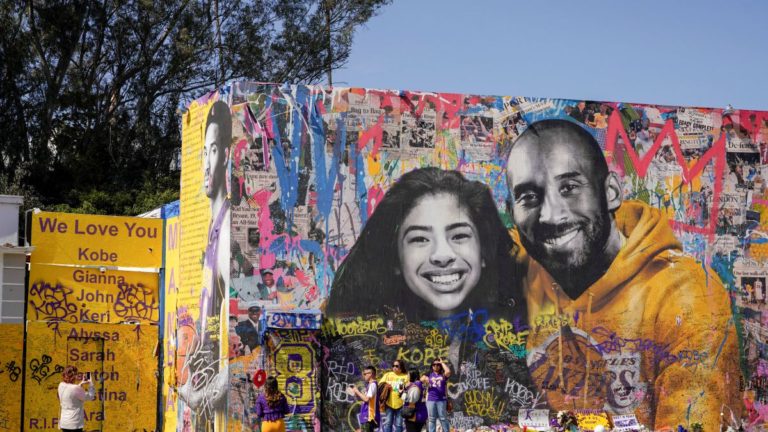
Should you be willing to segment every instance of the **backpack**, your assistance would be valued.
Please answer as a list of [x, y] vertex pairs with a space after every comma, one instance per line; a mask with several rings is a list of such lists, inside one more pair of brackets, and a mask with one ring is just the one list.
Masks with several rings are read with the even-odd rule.
[[381, 413], [385, 412], [386, 408], [386, 403], [392, 391], [392, 386], [385, 382], [379, 382], [377, 388], [377, 396], [379, 403], [379, 409]]
[[[403, 406], [401, 411], [401, 415], [405, 420], [415, 421], [415, 417], [417, 406], [416, 407], [417, 402], [409, 402]], [[411, 382], [406, 389], [407, 392], [411, 388], [417, 384]]]

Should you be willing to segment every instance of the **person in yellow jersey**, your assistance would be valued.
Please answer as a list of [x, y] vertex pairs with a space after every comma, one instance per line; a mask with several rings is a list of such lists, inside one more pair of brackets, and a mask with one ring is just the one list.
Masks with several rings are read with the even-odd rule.
[[389, 384], [392, 389], [385, 404], [385, 410], [382, 417], [382, 432], [402, 432], [404, 428], [404, 420], [401, 415], [401, 410], [403, 402], [400, 396], [400, 390], [403, 389], [408, 381], [407, 371], [404, 360], [398, 359], [393, 362], [392, 370], [385, 373], [381, 377], [380, 382]]
[[512, 145], [507, 160], [510, 211], [516, 226], [511, 235], [522, 247], [515, 252], [517, 261], [528, 269], [523, 284], [531, 330], [527, 342], [527, 360], [531, 375], [552, 409], [579, 408], [602, 409], [611, 413], [635, 413], [641, 423], [654, 430], [683, 423], [702, 422], [706, 431], [717, 429], [723, 403], [738, 413], [738, 343], [731, 314], [729, 295], [714, 271], [685, 254], [662, 212], [642, 202], [623, 200], [621, 180], [609, 169], [600, 146], [590, 133], [574, 122], [560, 119], [533, 122]]

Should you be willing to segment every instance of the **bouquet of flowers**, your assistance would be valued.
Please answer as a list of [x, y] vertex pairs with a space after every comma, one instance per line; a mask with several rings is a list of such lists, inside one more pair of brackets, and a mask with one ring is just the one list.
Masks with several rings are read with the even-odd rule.
[[571, 411], [559, 411], [556, 416], [557, 422], [557, 427], [558, 431], [563, 432], [578, 432], [578, 421], [576, 415]]

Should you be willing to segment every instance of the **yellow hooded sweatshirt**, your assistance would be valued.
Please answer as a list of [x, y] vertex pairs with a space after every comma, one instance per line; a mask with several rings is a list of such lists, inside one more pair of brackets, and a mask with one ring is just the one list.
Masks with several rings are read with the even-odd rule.
[[625, 238], [624, 244], [606, 273], [576, 299], [572, 299], [560, 289], [544, 268], [521, 248], [517, 259], [529, 268], [524, 283], [531, 330], [527, 343], [529, 368], [534, 381], [546, 395], [550, 407], [557, 410], [578, 408], [601, 409], [611, 413], [635, 413], [640, 422], [653, 430], [701, 421], [706, 431], [718, 430], [722, 403], [726, 404], [739, 416], [739, 396], [738, 343], [731, 315], [729, 295], [714, 272], [683, 253], [664, 215], [657, 209], [637, 201], [625, 201], [615, 213], [616, 225]]

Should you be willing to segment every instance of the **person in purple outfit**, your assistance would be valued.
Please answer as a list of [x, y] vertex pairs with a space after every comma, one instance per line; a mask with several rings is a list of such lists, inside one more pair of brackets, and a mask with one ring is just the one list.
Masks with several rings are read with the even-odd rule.
[[436, 432], [436, 420], [439, 419], [443, 431], [450, 431], [447, 415], [447, 399], [446, 395], [447, 381], [451, 374], [449, 367], [441, 358], [436, 358], [432, 363], [432, 369], [430, 373], [422, 377], [422, 382], [428, 387], [427, 392], [427, 401], [426, 403], [428, 415], [428, 432]]
[[284, 418], [288, 412], [288, 404], [285, 395], [279, 391], [277, 379], [270, 375], [266, 380], [264, 387], [265, 391], [258, 397], [254, 408], [256, 415], [261, 421], [261, 432], [285, 432], [286, 428]]
[[374, 432], [378, 427], [380, 423], [380, 415], [376, 376], [376, 370], [374, 366], [370, 365], [364, 368], [363, 373], [363, 377], [365, 381], [365, 393], [361, 392], [354, 384], [350, 384], [347, 393], [362, 401], [358, 418], [362, 432]]
[[415, 408], [412, 416], [404, 417], [406, 432], [420, 432], [425, 424], [428, 416], [426, 405], [423, 401], [424, 386], [420, 379], [418, 370], [412, 369], [409, 373], [409, 384], [402, 390], [401, 399], [404, 401], [403, 412], [408, 408], [413, 407]]

